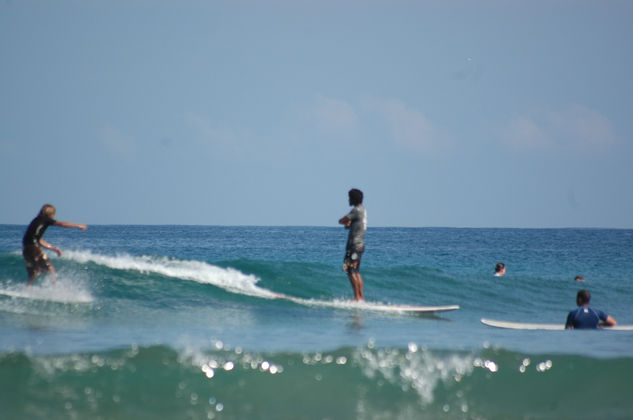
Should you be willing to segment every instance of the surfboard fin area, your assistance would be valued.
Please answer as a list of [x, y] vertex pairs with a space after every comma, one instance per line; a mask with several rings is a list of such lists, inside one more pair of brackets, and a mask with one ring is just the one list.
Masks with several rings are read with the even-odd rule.
[[[565, 324], [554, 324], [532, 323], [493, 320], [484, 318], [481, 318], [481, 323], [488, 326], [505, 329], [524, 330], [565, 330]], [[612, 327], [606, 326], [598, 328], [605, 330], [624, 331], [633, 331], [633, 325], [617, 325]]]

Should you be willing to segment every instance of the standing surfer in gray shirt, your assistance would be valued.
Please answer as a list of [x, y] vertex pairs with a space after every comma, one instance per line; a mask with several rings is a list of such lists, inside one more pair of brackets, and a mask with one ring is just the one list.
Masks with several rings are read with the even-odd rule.
[[363, 280], [359, 270], [362, 255], [364, 251], [364, 237], [367, 227], [367, 217], [365, 208], [362, 204], [363, 200], [363, 192], [357, 189], [352, 189], [348, 192], [349, 198], [349, 205], [354, 206], [352, 210], [345, 216], [339, 219], [339, 223], [345, 226], [349, 231], [346, 247], [346, 252], [343, 265], [343, 270], [347, 273], [354, 292], [354, 300], [359, 301], [364, 300], [363, 289]]

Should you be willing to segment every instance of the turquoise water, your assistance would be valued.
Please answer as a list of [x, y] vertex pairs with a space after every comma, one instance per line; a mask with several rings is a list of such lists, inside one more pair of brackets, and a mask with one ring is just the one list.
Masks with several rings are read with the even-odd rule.
[[[50, 227], [45, 239], [65, 250], [61, 259], [51, 255], [61, 277], [55, 286], [44, 278], [26, 292], [26, 275], [20, 249], [25, 226], [0, 225], [0, 418], [75, 418], [310, 419], [633, 418], [633, 332], [597, 331], [517, 331], [494, 329], [480, 324], [480, 318], [546, 323], [563, 323], [580, 287], [592, 291], [592, 304], [615, 317], [620, 324], [633, 324], [633, 230], [588, 229], [479, 229], [369, 228], [362, 266], [367, 301], [427, 305], [460, 305], [461, 310], [433, 315], [383, 314], [348, 304], [352, 291], [341, 268], [346, 232], [343, 228], [305, 227], [101, 226], [90, 226], [88, 232]], [[497, 261], [505, 261], [509, 273], [501, 279], [491, 275]], [[272, 298], [278, 292], [303, 299], [304, 304]], [[573, 281], [577, 274], [585, 276], [585, 284]]]

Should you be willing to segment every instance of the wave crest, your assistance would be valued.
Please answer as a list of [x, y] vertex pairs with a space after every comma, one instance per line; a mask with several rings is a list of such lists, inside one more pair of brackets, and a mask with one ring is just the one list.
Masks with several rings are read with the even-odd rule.
[[256, 285], [260, 280], [257, 276], [250, 274], [245, 274], [236, 269], [219, 267], [202, 261], [190, 260], [183, 260], [166, 257], [146, 256], [135, 256], [124, 254], [112, 256], [97, 254], [90, 251], [68, 251], [64, 254], [65, 258], [84, 264], [92, 263], [117, 270], [129, 270], [162, 275], [167, 277], [197, 282], [203, 284], [210, 284], [232, 293], [265, 298], [275, 298], [276, 294], [270, 290], [262, 288]]

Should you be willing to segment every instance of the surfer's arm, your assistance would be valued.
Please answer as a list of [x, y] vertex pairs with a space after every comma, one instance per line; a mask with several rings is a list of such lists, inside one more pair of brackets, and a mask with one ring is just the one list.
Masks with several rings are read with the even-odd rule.
[[46, 248], [55, 252], [60, 256], [62, 255], [62, 253], [61, 249], [58, 248], [49, 243], [42, 239], [41, 240], [40, 238], [39, 243], [42, 247]]
[[56, 221], [55, 224], [55, 226], [59, 226], [67, 228], [77, 228], [85, 231], [87, 228], [87, 226], [83, 224], [79, 224], [68, 222]]
[[344, 225], [345, 227], [349, 227], [351, 225], [351, 221], [348, 214], [340, 219], [338, 223]]
[[602, 325], [607, 326], [616, 326], [617, 324], [616, 320], [612, 317], [609, 314], [606, 319], [602, 324]]

